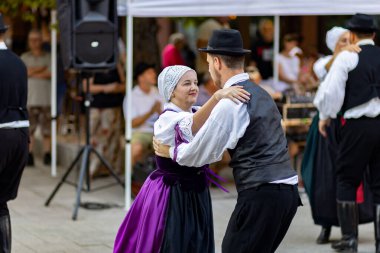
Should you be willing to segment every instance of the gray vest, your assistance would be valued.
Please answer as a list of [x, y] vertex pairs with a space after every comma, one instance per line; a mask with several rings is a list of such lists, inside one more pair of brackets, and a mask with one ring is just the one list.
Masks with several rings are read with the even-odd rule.
[[245, 81], [237, 84], [242, 86], [251, 94], [251, 98], [247, 104], [247, 113], [249, 114], [250, 122], [242, 138], [239, 140], [235, 149], [229, 151], [231, 158], [230, 166], [233, 168], [233, 172], [238, 192], [266, 183], [295, 176], [296, 172], [291, 168], [287, 145], [287, 141], [283, 130], [281, 126], [281, 116], [274, 101], [268, 93], [257, 85], [249, 81]]

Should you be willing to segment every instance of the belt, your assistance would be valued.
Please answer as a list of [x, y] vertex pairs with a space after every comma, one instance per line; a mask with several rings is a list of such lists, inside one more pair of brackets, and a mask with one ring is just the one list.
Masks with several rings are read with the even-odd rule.
[[288, 184], [284, 184], [280, 183], [281, 184], [271, 183], [266, 183], [252, 188], [250, 189], [258, 191], [261, 190], [293, 190], [297, 189], [297, 184], [293, 185]]

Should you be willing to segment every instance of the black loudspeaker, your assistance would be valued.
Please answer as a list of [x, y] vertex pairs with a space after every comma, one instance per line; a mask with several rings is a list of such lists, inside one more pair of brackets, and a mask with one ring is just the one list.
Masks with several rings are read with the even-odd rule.
[[117, 13], [116, 0], [57, 0], [57, 9], [60, 32], [61, 52], [63, 61], [65, 68], [84, 69], [93, 69], [112, 68], [116, 66], [118, 55], [117, 39], [118, 34]]

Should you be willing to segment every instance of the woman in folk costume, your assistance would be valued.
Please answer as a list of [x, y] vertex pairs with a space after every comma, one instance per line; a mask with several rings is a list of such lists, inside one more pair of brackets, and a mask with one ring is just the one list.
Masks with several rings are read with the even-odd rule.
[[[336, 160], [338, 149], [339, 134], [338, 132], [342, 125], [339, 118], [332, 120], [330, 125], [327, 130], [327, 138], [323, 137], [318, 130], [318, 125], [319, 117], [318, 113], [314, 118], [309, 130], [301, 171], [304, 182], [306, 192], [309, 197], [314, 223], [322, 226], [321, 232], [316, 241], [318, 245], [328, 243], [332, 226], [339, 226], [336, 204]], [[339, 27], [334, 27], [326, 33], [326, 42], [327, 46], [334, 54], [323, 57], [316, 61], [313, 67], [314, 72], [322, 83], [329, 70], [335, 58], [341, 51], [346, 50], [355, 52], [359, 52], [361, 48], [355, 45], [350, 45], [349, 38], [349, 30]], [[372, 199], [366, 183], [364, 183], [364, 201], [358, 195], [358, 201], [363, 203], [359, 207], [359, 223], [371, 222], [373, 220], [372, 207]], [[362, 187], [358, 194], [363, 192]]]
[[[180, 166], [171, 159], [156, 156], [157, 168], [147, 179], [120, 227], [116, 239], [114, 247], [114, 253], [143, 253], [147, 252], [154, 253], [158, 252], [171, 253], [185, 252], [198, 253], [211, 253], [215, 251], [214, 244], [213, 222], [211, 201], [208, 187], [211, 173], [207, 166], [198, 168]], [[177, 146], [184, 142], [189, 142], [202, 126], [218, 101], [223, 98], [228, 98], [234, 101], [239, 100], [243, 102], [249, 100], [249, 93], [238, 87], [217, 91], [202, 108], [193, 107], [198, 95], [197, 76], [194, 70], [185, 66], [178, 65], [165, 68], [158, 77], [158, 86], [160, 94], [164, 97], [166, 102], [164, 111], [154, 125], [154, 136], [167, 145]]]

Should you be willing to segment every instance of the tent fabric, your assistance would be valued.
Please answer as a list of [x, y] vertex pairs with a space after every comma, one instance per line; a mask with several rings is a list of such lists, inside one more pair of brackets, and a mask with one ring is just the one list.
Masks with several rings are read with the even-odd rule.
[[[135, 17], [178, 17], [201, 16], [226, 16], [230, 15], [243, 16], [265, 16], [278, 15], [282, 16], [293, 15], [350, 15], [355, 13], [380, 14], [380, 0], [368, 0], [364, 1], [358, 0], [270, 0], [189, 0], [185, 2], [177, 0], [132, 0], [129, 6], [129, 14]], [[119, 15], [125, 16], [127, 13], [127, 4], [125, 0], [118, 0], [118, 9]]]

